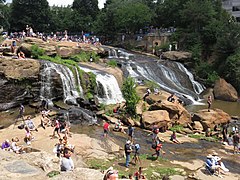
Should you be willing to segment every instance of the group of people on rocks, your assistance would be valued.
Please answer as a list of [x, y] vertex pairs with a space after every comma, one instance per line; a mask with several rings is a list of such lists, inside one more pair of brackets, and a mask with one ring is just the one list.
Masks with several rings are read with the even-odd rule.
[[[33, 132], [39, 132], [38, 128], [41, 127], [45, 130], [45, 129], [49, 127], [53, 127], [53, 134], [51, 135], [51, 139], [55, 139], [55, 134], [59, 135], [58, 136], [58, 141], [55, 145], [53, 151], [56, 155], [58, 157], [61, 159], [60, 162], [61, 171], [66, 171], [73, 170], [74, 166], [73, 162], [71, 158], [72, 153], [74, 153], [75, 146], [70, 144], [67, 137], [71, 137], [70, 130], [70, 122], [66, 121], [61, 121], [61, 122], [56, 118], [53, 120], [50, 119], [49, 114], [50, 110], [46, 109], [46, 107], [42, 108], [40, 114], [41, 112], [41, 118], [39, 126], [36, 126], [32, 119], [32, 118], [29, 114], [25, 120], [24, 116], [25, 108], [23, 104], [20, 104], [19, 111], [15, 124], [21, 119], [22, 123], [18, 126], [19, 129], [23, 129], [25, 130], [25, 134], [24, 139], [23, 139], [27, 146], [30, 146], [33, 140], [35, 139], [33, 135]], [[7, 139], [2, 143], [1, 148], [1, 150], [14, 152], [18, 154], [25, 153], [27, 147], [24, 146], [19, 144], [19, 139], [18, 137], [14, 137], [11, 142]]]

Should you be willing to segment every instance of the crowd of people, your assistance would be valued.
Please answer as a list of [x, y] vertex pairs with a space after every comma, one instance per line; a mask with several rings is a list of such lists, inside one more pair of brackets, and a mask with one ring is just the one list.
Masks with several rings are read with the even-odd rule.
[[[56, 117], [52, 119], [49, 115], [50, 111], [46, 103], [42, 101], [40, 113], [41, 118], [38, 126], [36, 126], [30, 115], [25, 119], [24, 112], [25, 114], [25, 108], [23, 104], [20, 104], [17, 120], [22, 121], [22, 124], [18, 126], [19, 129], [23, 129], [25, 131], [24, 142], [30, 147], [35, 138], [33, 133], [38, 133], [40, 128], [46, 129], [47, 128], [54, 128], [50, 139], [58, 139], [58, 141], [53, 148], [53, 152], [56, 156], [60, 158], [60, 171], [72, 171], [74, 168], [74, 164], [71, 156], [74, 152], [75, 146], [69, 143], [68, 138], [71, 137], [70, 130], [70, 125], [69, 121], [63, 121]], [[142, 163], [140, 157], [140, 152], [141, 148], [140, 143], [134, 141], [134, 127], [130, 124], [126, 129], [121, 121], [122, 120], [117, 120], [115, 124], [113, 129], [114, 131], [126, 134], [126, 142], [124, 146], [125, 158], [125, 167], [128, 169], [131, 164], [135, 165], [139, 165], [139, 169], [133, 174], [129, 174], [129, 179], [147, 179], [143, 173]], [[225, 166], [220, 157], [219, 158], [216, 152], [212, 154], [207, 156], [205, 164], [206, 165], [206, 169], [209, 173], [217, 175], [219, 177], [221, 177], [229, 171]], [[165, 153], [163, 150], [163, 141], [164, 140], [160, 139], [159, 133], [161, 130], [157, 123], [154, 123], [151, 130], [152, 138], [152, 143], [151, 148], [155, 151], [152, 155], [152, 157], [156, 156], [155, 161], [160, 157], [163, 157]], [[225, 136], [225, 141], [230, 145], [234, 147], [234, 153], [239, 155], [240, 143], [240, 139], [237, 127], [233, 127], [233, 132], [228, 134], [227, 132], [228, 126], [224, 126], [222, 131], [224, 132]], [[1, 148], [2, 150], [14, 152], [18, 154], [25, 153], [24, 146], [19, 144], [19, 137], [13, 137], [11, 142], [7, 139], [2, 143]], [[110, 169], [105, 173], [104, 179], [111, 180], [109, 179], [117, 178], [118, 174], [116, 170]], [[110, 122], [106, 121], [103, 125], [103, 137], [108, 138], [110, 130]], [[177, 138], [176, 132], [174, 130], [170, 137], [170, 142], [177, 144], [181, 143]], [[116, 113], [120, 112], [120, 108], [116, 108]], [[172, 94], [169, 99], [173, 98]]]
[[29, 115], [25, 118], [24, 114], [25, 112], [25, 108], [23, 104], [20, 104], [19, 108], [19, 112], [16, 118], [15, 123], [13, 128], [15, 128], [16, 123], [20, 121], [20, 125], [18, 125], [18, 129], [24, 130], [25, 134], [23, 140], [27, 145], [20, 145], [20, 141], [18, 137], [13, 137], [11, 141], [7, 139], [2, 142], [1, 149], [5, 151], [9, 151], [18, 154], [26, 153], [27, 150], [35, 140], [34, 133], [38, 133], [40, 128], [46, 129], [47, 128], [53, 128], [53, 132], [49, 139], [54, 139], [58, 138], [58, 141], [53, 148], [53, 152], [60, 158], [60, 167], [61, 171], [66, 171], [73, 170], [74, 166], [73, 162], [71, 158], [72, 153], [74, 153], [75, 146], [69, 143], [68, 138], [71, 137], [70, 130], [70, 123], [69, 121], [57, 118], [56, 117], [52, 119], [49, 114], [51, 112], [46, 107], [48, 106], [41, 106], [40, 114], [41, 118], [38, 126], [36, 126], [31, 116]]

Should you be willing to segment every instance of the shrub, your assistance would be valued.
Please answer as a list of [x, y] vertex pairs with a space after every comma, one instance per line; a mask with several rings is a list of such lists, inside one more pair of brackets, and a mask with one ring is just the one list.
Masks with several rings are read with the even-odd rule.
[[111, 60], [107, 62], [107, 65], [114, 68], [117, 67], [117, 61], [115, 60]]
[[45, 51], [43, 50], [45, 49], [40, 48], [36, 45], [32, 45], [34, 46], [31, 46], [31, 52], [32, 58], [37, 59], [41, 56], [43, 56]]
[[140, 99], [141, 98], [137, 95], [135, 82], [133, 78], [129, 77], [128, 78], [124, 80], [123, 87], [122, 86], [123, 97], [125, 98], [126, 102], [126, 112], [130, 114], [132, 116], [136, 116], [136, 106], [138, 102]]

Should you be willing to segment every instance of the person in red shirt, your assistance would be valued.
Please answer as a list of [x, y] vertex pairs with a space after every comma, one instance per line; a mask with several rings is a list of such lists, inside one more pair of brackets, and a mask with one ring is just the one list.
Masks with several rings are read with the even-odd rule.
[[109, 128], [109, 123], [107, 122], [105, 122], [103, 126], [104, 132], [104, 137], [108, 138], [107, 137], [110, 129]]

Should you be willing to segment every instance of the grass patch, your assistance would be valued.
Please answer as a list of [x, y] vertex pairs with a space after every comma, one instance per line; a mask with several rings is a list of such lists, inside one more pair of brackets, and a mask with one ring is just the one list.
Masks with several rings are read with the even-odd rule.
[[[181, 175], [181, 172], [176, 169], [179, 168], [179, 166], [172, 165], [167, 159], [160, 158], [157, 160], [154, 158], [151, 159], [152, 156], [148, 154], [141, 154], [140, 157], [142, 164], [143, 169], [143, 173], [146, 177], [146, 178], [151, 180], [162, 179], [163, 176]], [[115, 159], [107, 161], [106, 161], [99, 159], [91, 159], [87, 161], [89, 168], [91, 168], [103, 171], [108, 169], [108, 168], [112, 166], [115, 169], [119, 171], [119, 179], [123, 176], [128, 177], [129, 174], [133, 174], [138, 170], [139, 164], [136, 165], [130, 164], [130, 168], [127, 172], [126, 169], [124, 165], [125, 163], [125, 158], [115, 158]], [[161, 176], [159, 177], [154, 176], [154, 172], [158, 173]]]
[[211, 142], [218, 142], [218, 138], [216, 136], [208, 137], [205, 136], [200, 134], [191, 134], [187, 136], [189, 137], [197, 139], [204, 140]]
[[117, 61], [115, 60], [111, 60], [107, 62], [107, 65], [113, 68], [117, 67]]
[[181, 125], [176, 125], [168, 129], [172, 131], [179, 132], [183, 130], [183, 126]]

